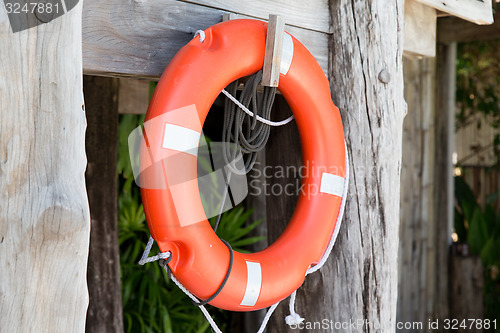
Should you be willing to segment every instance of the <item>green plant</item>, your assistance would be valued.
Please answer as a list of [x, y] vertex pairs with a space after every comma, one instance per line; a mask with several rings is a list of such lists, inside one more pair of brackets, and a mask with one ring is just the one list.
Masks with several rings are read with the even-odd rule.
[[[135, 185], [128, 150], [128, 133], [144, 122], [144, 116], [128, 115], [120, 116], [118, 160], [119, 194], [119, 238], [124, 324], [126, 332], [143, 332], [147, 333], [160, 332], [193, 332], [200, 333], [209, 331], [209, 325], [199, 309], [191, 303], [190, 299], [169, 279], [165, 271], [159, 265], [152, 263], [141, 267], [137, 264], [149, 238], [149, 234], [141, 201], [139, 188]], [[223, 214], [217, 232], [219, 236], [229, 242], [235, 251], [245, 251], [245, 247], [259, 241], [262, 237], [249, 237], [250, 233], [254, 230], [261, 221], [249, 222], [252, 211], [239, 206]], [[223, 330], [228, 320], [228, 313], [214, 308], [211, 312]], [[217, 196], [217, 182], [213, 181], [210, 187]], [[151, 253], [155, 253], [160, 250], [155, 245]], [[200, 165], [210, 167], [205, 161], [200, 161]], [[215, 223], [215, 217], [209, 221]]]
[[[479, 129], [484, 123], [496, 129], [500, 128], [500, 63], [497, 56], [500, 52], [500, 41], [481, 41], [479, 42], [462, 43], [458, 45], [457, 56], [457, 86], [456, 90], [457, 110], [458, 110], [456, 118], [457, 128], [463, 127], [476, 120], [476, 125]], [[484, 147], [476, 147], [477, 152], [492, 148], [494, 153], [497, 158], [495, 166], [500, 167], [500, 134], [496, 133], [491, 143]], [[471, 156], [460, 157], [463, 158], [470, 158]], [[481, 120], [487, 120], [483, 123]]]
[[500, 212], [496, 211], [494, 204], [496, 200], [497, 193], [490, 195], [484, 206], [479, 205], [475, 196], [471, 189], [462, 177], [455, 177], [455, 196], [456, 198], [454, 227], [458, 237], [459, 242], [468, 244], [471, 254], [480, 255], [484, 269], [484, 301], [486, 312], [486, 317], [493, 319], [496, 318], [500, 323], [500, 276], [499, 272], [500, 268]]

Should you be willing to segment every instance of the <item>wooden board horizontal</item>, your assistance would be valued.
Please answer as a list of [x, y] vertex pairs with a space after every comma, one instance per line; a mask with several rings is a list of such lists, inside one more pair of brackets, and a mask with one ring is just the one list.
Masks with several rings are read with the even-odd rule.
[[[222, 16], [226, 11], [184, 2], [171, 0], [142, 1], [124, 0], [85, 0], [84, 4], [83, 23], [83, 66], [85, 74], [109, 76], [157, 79], [179, 49], [191, 40], [196, 30], [203, 29], [222, 21]], [[328, 34], [287, 25], [286, 30], [303, 43], [316, 58], [326, 74], [328, 70]], [[232, 15], [237, 18], [249, 18], [243, 15]]]
[[327, 33], [333, 32], [330, 22], [329, 7], [328, 0], [260, 0], [246, 1], [224, 0], [180, 0], [187, 2], [201, 5], [262, 19], [267, 19], [269, 14], [274, 14], [282, 16], [287, 24], [302, 28], [314, 30]]
[[417, 0], [417, 1], [441, 11], [449, 14], [477, 24], [489, 24], [493, 23], [493, 17], [492, 0]]
[[490, 25], [480, 26], [454, 17], [438, 18], [438, 40], [443, 43], [456, 42], [466, 42], [486, 40], [500, 39], [500, 14], [498, 13], [494, 15], [494, 23]]

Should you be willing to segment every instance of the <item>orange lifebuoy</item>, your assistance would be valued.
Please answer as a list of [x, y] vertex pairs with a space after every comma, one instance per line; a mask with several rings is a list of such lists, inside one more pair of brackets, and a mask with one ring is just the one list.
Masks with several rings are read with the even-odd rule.
[[[196, 179], [197, 152], [188, 151], [189, 142], [197, 144], [203, 123], [211, 106], [223, 88], [236, 79], [253, 74], [262, 68], [264, 58], [267, 24], [256, 20], [231, 20], [206, 29], [203, 43], [198, 36], [181, 49], [172, 60], [160, 79], [149, 106], [145, 121], [155, 124], [145, 128], [146, 144], [141, 147], [141, 163], [153, 163], [169, 156], [176, 155], [174, 163], [162, 161], [153, 175], [143, 172], [141, 181], [160, 176], [164, 185], [157, 188], [141, 188], [143, 204], [150, 231], [162, 252], [170, 251], [172, 259], [168, 264], [173, 274], [189, 291], [202, 300], [209, 298], [219, 289], [228, 271], [230, 260], [230, 251], [214, 232], [204, 214], [196, 181], [186, 182], [180, 186], [169, 181], [171, 175], [185, 179]], [[288, 296], [302, 284], [307, 270], [321, 259], [335, 230], [343, 198], [346, 173], [346, 157], [343, 130], [339, 111], [331, 100], [329, 82], [315, 59], [299, 41], [285, 32], [284, 50], [278, 89], [287, 101], [294, 115], [300, 133], [304, 165], [314, 168], [303, 177], [305, 192], [301, 193], [292, 218], [282, 235], [265, 250], [250, 254], [234, 252], [232, 269], [222, 290], [209, 304], [224, 309], [235, 311], [255, 310], [270, 306]]]

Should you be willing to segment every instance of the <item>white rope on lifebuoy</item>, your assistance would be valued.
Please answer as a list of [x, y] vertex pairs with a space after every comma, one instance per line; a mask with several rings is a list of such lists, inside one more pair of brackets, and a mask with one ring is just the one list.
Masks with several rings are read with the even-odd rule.
[[200, 42], [203, 43], [205, 39], [205, 32], [202, 30], [197, 30], [195, 33], [195, 34], [193, 38], [197, 37], [199, 34], [200, 38]]

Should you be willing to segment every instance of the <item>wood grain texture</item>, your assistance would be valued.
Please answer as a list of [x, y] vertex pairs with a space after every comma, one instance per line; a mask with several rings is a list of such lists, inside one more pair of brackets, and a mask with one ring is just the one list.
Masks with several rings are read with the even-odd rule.
[[274, 14], [282, 16], [287, 24], [302, 28], [314, 30], [321, 32], [328, 33], [332, 32], [329, 15], [328, 0], [310, 0], [306, 1], [300, 0], [267, 0], [245, 1], [223, 0], [180, 0], [182, 1], [206, 6], [257, 18], [267, 20], [269, 14]]
[[[450, 291], [450, 317], [458, 319], [460, 324], [464, 319], [467, 323], [469, 319], [476, 318], [480, 319], [484, 318], [483, 287], [484, 281], [483, 268], [480, 256], [469, 255], [465, 256], [458, 254], [453, 254], [450, 259]], [[454, 331], [464, 333], [483, 332], [488, 330], [479, 329], [473, 325], [470, 328], [471, 323], [469, 322], [467, 329], [460, 327]]]
[[479, 25], [469, 22], [464, 21], [458, 18], [452, 17], [440, 18], [438, 21], [438, 40], [443, 43], [456, 42], [469, 42], [476, 41], [500, 39], [500, 13], [497, 12], [494, 17], [494, 22], [490, 25]]
[[436, 28], [437, 18], [436, 9], [422, 4], [414, 0], [405, 0], [405, 16], [404, 39], [404, 55], [412, 57], [434, 57], [436, 52]]
[[428, 282], [428, 288], [435, 294], [432, 315], [437, 319], [449, 318], [449, 255], [451, 242], [451, 234], [453, 223], [454, 186], [452, 156], [454, 149], [455, 115], [456, 67], [456, 43], [449, 44], [438, 44], [437, 53], [437, 110], [435, 118], [436, 133], [435, 154], [435, 183], [440, 185], [435, 187], [436, 211], [436, 224], [429, 228], [430, 258], [436, 258], [430, 264], [435, 272], [434, 280]]
[[150, 83], [149, 81], [143, 80], [129, 79], [123, 78], [119, 80], [118, 107], [118, 112], [121, 114], [145, 114], [149, 105]]
[[[264, 188], [266, 195], [266, 214], [268, 241], [270, 245], [282, 234], [293, 214], [298, 198], [301, 180], [300, 173], [296, 172], [302, 164], [302, 153], [299, 133], [295, 121], [284, 126], [273, 127], [270, 133], [270, 137], [265, 149], [266, 172], [268, 176], [264, 178]], [[298, 304], [297, 311], [309, 320], [310, 311], [315, 311], [314, 305], [322, 296], [322, 289], [308, 288], [308, 277], [305, 284], [298, 291], [298, 296], [301, 302]], [[288, 298], [280, 304], [271, 318], [268, 327], [268, 332], [288, 332], [289, 328], [284, 322], [284, 318], [289, 314], [288, 305]], [[284, 119], [292, 113], [283, 96], [276, 96], [271, 116], [275, 119]], [[278, 171], [285, 168], [291, 172], [286, 171], [282, 177]], [[285, 189], [292, 195], [281, 193]], [[303, 297], [306, 292], [307, 297]]]
[[[396, 317], [399, 216], [401, 148], [402, 126], [405, 110], [403, 94], [402, 58], [403, 48], [402, 32], [403, 24], [403, 1], [388, 3], [382, 0], [368, 2], [345, 0], [331, 2], [332, 25], [338, 29], [331, 37], [330, 46], [331, 67], [330, 78], [333, 100], [341, 111], [348, 150], [351, 173], [345, 215], [336, 244], [326, 264], [320, 271], [310, 275], [298, 292], [296, 310], [308, 322], [320, 322], [325, 319], [340, 323], [365, 319], [370, 325], [360, 325], [346, 330], [352, 332], [395, 332]], [[288, 125], [274, 130], [279, 142], [287, 141], [287, 147], [295, 147], [288, 150], [281, 145], [273, 150], [272, 137], [266, 156], [266, 164], [300, 165], [301, 161], [297, 143], [298, 134], [282, 133], [293, 128]], [[290, 217], [295, 206], [294, 198], [286, 197], [267, 202], [270, 241], [274, 240]], [[270, 326], [270, 332], [283, 332], [288, 330], [283, 323], [283, 318], [289, 313], [286, 301], [278, 307]], [[384, 83], [378, 78], [383, 70], [388, 83]], [[302, 329], [296, 331], [311, 332], [315, 330]]]
[[85, 148], [85, 131], [86, 125], [82, 92], [81, 23], [82, 7], [81, 2], [66, 14], [46, 24], [13, 34], [10, 29], [5, 7], [0, 5], [0, 104], [0, 328], [0, 332], [84, 332], [88, 301], [86, 274], [90, 227], [88, 202], [85, 188], [84, 175], [86, 165]]
[[[225, 12], [221, 10], [173, 0], [142, 1], [128, 0], [85, 0], [84, 4], [83, 23], [83, 65], [85, 73], [95, 75], [157, 79], [179, 49], [190, 41], [198, 29], [202, 30], [222, 21], [222, 16]], [[310, 50], [326, 73], [328, 69], [328, 34], [287, 25], [286, 30], [296, 37]], [[233, 18], [250, 18], [247, 16], [233, 15]]]
[[285, 25], [285, 23], [282, 17], [275, 15], [270, 15], [269, 20], [266, 41], [264, 62], [263, 66], [262, 85], [270, 87], [278, 87], [279, 81], [281, 59], [283, 44], [283, 40]]
[[492, 0], [417, 0], [421, 3], [446, 13], [477, 24], [489, 24], [493, 23], [493, 13]]
[[435, 169], [434, 156], [435, 136], [434, 119], [436, 110], [435, 105], [435, 58], [430, 58], [421, 60], [409, 59], [404, 59], [404, 94], [409, 109], [404, 121], [402, 166], [401, 177], [401, 193], [399, 267], [398, 310], [397, 322], [427, 322], [427, 316], [433, 312], [432, 306], [434, 295], [433, 289], [428, 287], [428, 282], [433, 280], [436, 273], [435, 267], [429, 266], [429, 262], [435, 262], [435, 258], [429, 258], [428, 250], [431, 246], [429, 239], [429, 229], [436, 225], [434, 192], [435, 188], [434, 177]]
[[[330, 78], [333, 102], [341, 109], [351, 172], [345, 214], [337, 242], [325, 267], [310, 277], [309, 284], [323, 290], [308, 311], [311, 315], [306, 319], [313, 321], [328, 318], [338, 322], [361, 319], [370, 322], [370, 327], [357, 327], [353, 332], [395, 332], [398, 274], [398, 263], [400, 183], [402, 125], [406, 110], [403, 93], [403, 32], [404, 10], [403, 1], [388, 2], [383, 0], [369, 1], [340, 0], [331, 2], [332, 25], [341, 31], [331, 35], [331, 71]], [[380, 81], [383, 76], [387, 83]]]
[[123, 332], [123, 324], [118, 237], [118, 189], [116, 168], [117, 164], [118, 116], [118, 79], [111, 78], [84, 76], [84, 94], [86, 105], [87, 126], [86, 149], [88, 164], [86, 174], [86, 182], [90, 207], [91, 219], [90, 249], [87, 276], [89, 291], [89, 306], [87, 314], [86, 327], [86, 333], [118, 333]]

